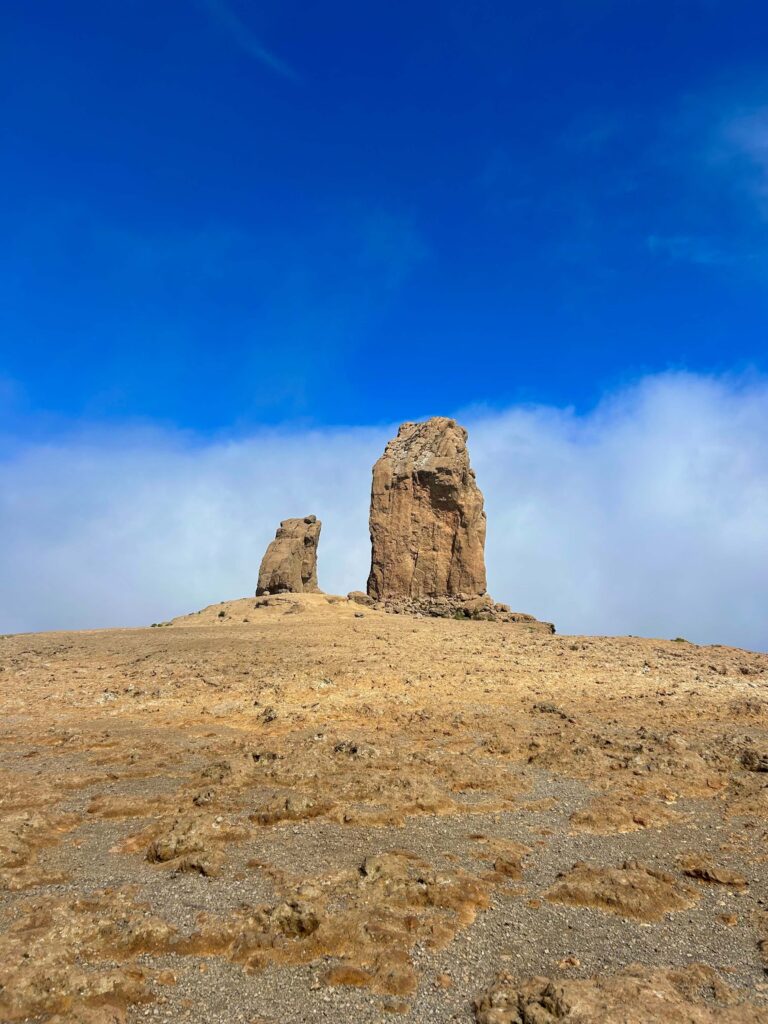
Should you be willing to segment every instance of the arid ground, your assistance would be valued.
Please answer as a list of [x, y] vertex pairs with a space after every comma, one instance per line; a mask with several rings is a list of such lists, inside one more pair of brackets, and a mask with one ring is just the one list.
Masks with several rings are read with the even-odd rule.
[[554, 636], [529, 625], [386, 614], [321, 594], [230, 601], [156, 628], [13, 636], [0, 638], [0, 1021], [99, 1022], [378, 1022], [389, 1021], [542, 1024], [553, 1021], [768, 1023], [768, 656], [678, 640]]

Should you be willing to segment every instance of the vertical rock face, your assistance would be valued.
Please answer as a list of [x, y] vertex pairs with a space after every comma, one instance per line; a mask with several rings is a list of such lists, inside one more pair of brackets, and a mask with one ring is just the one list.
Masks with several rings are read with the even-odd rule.
[[317, 550], [322, 523], [313, 515], [302, 518], [293, 518], [282, 521], [274, 539], [268, 547], [262, 560], [258, 578], [257, 595], [290, 592], [318, 592], [317, 573]]
[[376, 600], [427, 600], [446, 597], [477, 597], [486, 594], [486, 577], [484, 555], [486, 524], [482, 495], [469, 462], [466, 430], [452, 419], [437, 416], [421, 423], [405, 423], [399, 429], [397, 437], [389, 442], [373, 470], [370, 518], [372, 561], [367, 593]]

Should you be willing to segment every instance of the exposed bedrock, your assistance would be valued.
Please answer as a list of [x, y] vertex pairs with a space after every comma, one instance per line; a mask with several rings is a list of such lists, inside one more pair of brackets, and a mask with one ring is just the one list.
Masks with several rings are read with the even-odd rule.
[[466, 430], [451, 418], [434, 417], [424, 422], [401, 424], [396, 438], [390, 440], [373, 470], [370, 513], [372, 560], [366, 593], [376, 605], [392, 612], [522, 623], [534, 630], [554, 633], [554, 627], [496, 602], [486, 592], [485, 547], [486, 525], [483, 496], [470, 464]]
[[483, 498], [470, 465], [466, 430], [450, 418], [434, 417], [422, 423], [404, 423], [373, 468], [370, 519], [372, 561], [367, 590], [373, 600], [403, 599], [427, 599], [461, 596], [468, 599], [486, 594], [484, 550], [486, 526]]
[[256, 595], [286, 593], [319, 592], [317, 580], [317, 551], [322, 524], [313, 514], [302, 518], [293, 518], [282, 521], [274, 539], [269, 545], [261, 562]]

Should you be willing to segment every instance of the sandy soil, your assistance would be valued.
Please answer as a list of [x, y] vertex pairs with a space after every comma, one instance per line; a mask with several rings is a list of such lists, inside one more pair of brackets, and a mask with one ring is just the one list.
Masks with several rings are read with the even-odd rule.
[[548, 1022], [768, 1022], [768, 656], [722, 647], [698, 647], [684, 641], [551, 636], [525, 624], [444, 620], [388, 614], [314, 594], [227, 602], [156, 628], [3, 637], [0, 645], [0, 1021], [112, 1022], [382, 1022], [387, 1020], [535, 1024]]

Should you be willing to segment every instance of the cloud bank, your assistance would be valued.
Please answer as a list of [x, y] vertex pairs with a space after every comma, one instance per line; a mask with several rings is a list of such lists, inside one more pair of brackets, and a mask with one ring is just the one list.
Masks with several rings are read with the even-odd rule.
[[[470, 449], [488, 511], [487, 557], [490, 593], [517, 608], [555, 622], [559, 632], [650, 635], [768, 649], [768, 381], [762, 378], [738, 379], [669, 374], [649, 377], [606, 398], [587, 415], [550, 407], [518, 407], [500, 411], [472, 409], [457, 413], [470, 430]], [[54, 441], [4, 445], [0, 470], [0, 629], [4, 632], [145, 624], [254, 591], [261, 555], [281, 518], [315, 512], [324, 522], [318, 565], [321, 586], [331, 593], [364, 587], [368, 568], [367, 506], [371, 467], [394, 428], [388, 426], [312, 430], [262, 430], [244, 438], [207, 442], [168, 430], [126, 427], [119, 432], [85, 428]]]

